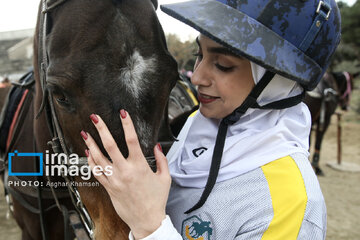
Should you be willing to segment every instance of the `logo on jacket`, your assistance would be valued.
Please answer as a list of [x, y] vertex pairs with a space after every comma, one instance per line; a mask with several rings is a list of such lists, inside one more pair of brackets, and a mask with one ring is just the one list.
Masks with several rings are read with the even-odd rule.
[[189, 218], [184, 220], [182, 224], [182, 235], [183, 239], [188, 240], [210, 240], [213, 230], [210, 226], [211, 222], [207, 221], [203, 221], [203, 220], [196, 216], [193, 216]]
[[192, 152], [195, 157], [198, 157], [202, 154], [208, 149], [204, 147], [200, 147], [200, 148], [193, 149]]

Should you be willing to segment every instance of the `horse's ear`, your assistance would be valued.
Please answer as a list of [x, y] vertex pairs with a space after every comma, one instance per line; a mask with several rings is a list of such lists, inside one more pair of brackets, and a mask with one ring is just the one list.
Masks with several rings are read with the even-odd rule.
[[153, 4], [156, 11], [158, 7], [158, 1], [156, 0], [151, 0], [151, 1]]

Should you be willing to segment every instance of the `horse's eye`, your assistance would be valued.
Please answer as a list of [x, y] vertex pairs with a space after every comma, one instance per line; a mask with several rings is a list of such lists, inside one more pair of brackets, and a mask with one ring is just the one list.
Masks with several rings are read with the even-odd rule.
[[53, 98], [60, 107], [62, 107], [67, 108], [67, 109], [71, 107], [71, 104], [68, 98], [65, 94], [59, 91], [53, 91], [52, 94], [53, 94]]
[[60, 97], [56, 97], [56, 101], [60, 104], [67, 104], [68, 103], [68, 99], [64, 96], [58, 96]]
[[65, 91], [58, 86], [54, 84], [49, 84], [48, 86], [49, 90], [52, 94], [53, 98], [57, 104], [61, 107], [67, 108], [68, 110], [71, 106], [71, 104], [69, 100], [69, 99], [64, 92]]

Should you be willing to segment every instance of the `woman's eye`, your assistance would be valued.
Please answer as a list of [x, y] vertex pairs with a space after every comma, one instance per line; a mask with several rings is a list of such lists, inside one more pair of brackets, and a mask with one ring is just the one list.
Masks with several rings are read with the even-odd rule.
[[223, 66], [218, 63], [215, 64], [215, 65], [220, 71], [227, 72], [231, 71], [234, 67], [227, 67]]
[[200, 60], [204, 57], [203, 56], [201, 52], [196, 52], [198, 53], [194, 53], [193, 56], [198, 57], [196, 58]]

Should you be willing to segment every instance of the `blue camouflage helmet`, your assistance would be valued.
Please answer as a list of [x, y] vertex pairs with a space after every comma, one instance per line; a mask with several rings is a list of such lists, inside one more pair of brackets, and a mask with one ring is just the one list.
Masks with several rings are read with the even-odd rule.
[[236, 54], [245, 57], [271, 71], [298, 82], [307, 90], [314, 89], [330, 63], [330, 59], [340, 41], [341, 33], [341, 27], [340, 12], [334, 0], [206, 0], [194, 0], [180, 3], [161, 5], [162, 11], [192, 27], [218, 43], [228, 48]]

